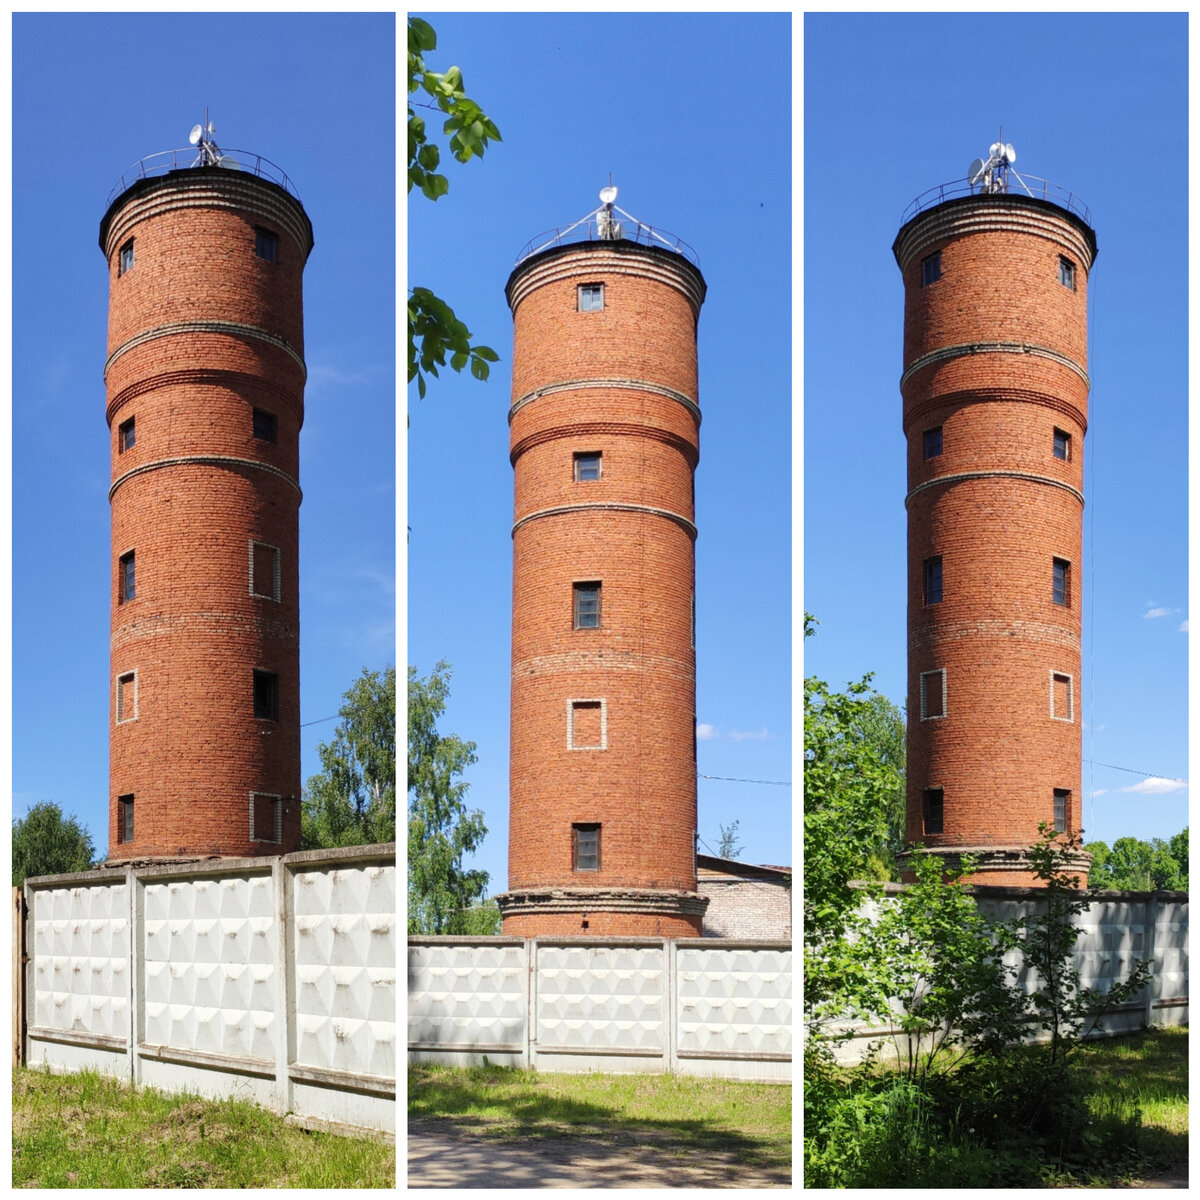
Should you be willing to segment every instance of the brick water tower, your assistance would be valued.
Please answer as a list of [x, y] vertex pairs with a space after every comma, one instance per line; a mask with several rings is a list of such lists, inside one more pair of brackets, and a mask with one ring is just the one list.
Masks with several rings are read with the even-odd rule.
[[498, 898], [505, 935], [699, 936], [706, 899], [698, 895], [695, 862], [697, 811], [695, 719], [694, 473], [700, 453], [696, 326], [707, 285], [684, 244], [656, 232], [615, 206], [616, 188], [601, 191], [601, 206], [566, 232], [520, 258], [505, 287], [514, 322], [510, 456], [514, 471], [509, 890]]
[[209, 122], [192, 130], [190, 151], [170, 151], [141, 161], [119, 182], [99, 228], [110, 279], [106, 389], [111, 458], [110, 860], [279, 854], [299, 848], [300, 809], [298, 537], [298, 438], [303, 416], [302, 270], [313, 245], [312, 225], [284, 174], [258, 155], [221, 152]]
[[[944, 185], [914, 201], [892, 247], [905, 287], [904, 366], [901, 385], [908, 468], [908, 685], [907, 838], [954, 862], [966, 851], [978, 856], [977, 884], [1035, 884], [1026, 854], [1042, 821], [1065, 834], [1081, 834], [1081, 706], [1080, 702], [1083, 464], [1089, 385], [1087, 366], [1087, 282], [1098, 248], [1088, 212], [1075, 197], [1044, 181], [1017, 175], [1013, 146], [997, 142], [960, 185]], [[1081, 876], [1090, 856], [1079, 855]]]

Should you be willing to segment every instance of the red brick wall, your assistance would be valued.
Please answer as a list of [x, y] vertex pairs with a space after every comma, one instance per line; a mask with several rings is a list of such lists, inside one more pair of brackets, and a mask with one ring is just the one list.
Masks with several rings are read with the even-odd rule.
[[[953, 202], [920, 215], [903, 229], [894, 246], [905, 282], [904, 425], [908, 446], [908, 838], [932, 848], [1022, 847], [1036, 840], [1039, 821], [1053, 821], [1053, 789], [1070, 789], [1069, 830], [1081, 828], [1081, 643], [1083, 442], [1087, 419], [1086, 288], [1095, 245], [1083, 223], [1058, 209], [1008, 196]], [[946, 712], [942, 718], [920, 719], [920, 675], [935, 668], [946, 671]], [[1074, 706], [1069, 722], [1051, 716], [1051, 673], [1072, 676]], [[944, 789], [943, 833], [924, 832], [923, 799], [926, 788]], [[942, 558], [942, 602], [925, 604], [924, 563], [935, 555]], [[1053, 559], [1071, 563], [1070, 605], [1053, 603]], [[922, 259], [940, 250], [941, 278], [922, 287]], [[923, 433], [941, 425], [942, 454], [926, 459]], [[1070, 458], [1064, 462], [1052, 454], [1055, 428], [1070, 435]], [[1060, 255], [1075, 266], [1074, 290], [1059, 282]], [[1008, 874], [975, 882], [1032, 883], [1031, 877]]]
[[[142, 183], [116, 201], [101, 227], [110, 276], [107, 405], [112, 463], [112, 598], [110, 716], [110, 858], [284, 853], [298, 848], [300, 819], [298, 535], [298, 437], [303, 418], [302, 268], [312, 245], [311, 228], [298, 203], [269, 183], [231, 172], [198, 170]], [[283, 797], [282, 844], [261, 842], [250, 836], [250, 792]], [[251, 541], [280, 550], [280, 600], [250, 594]], [[278, 721], [254, 717], [254, 670], [278, 674]], [[115, 724], [116, 678], [137, 671], [138, 719]], [[136, 596], [122, 603], [118, 590], [118, 558], [135, 551]], [[117, 796], [134, 795], [134, 842], [118, 843]], [[277, 262], [269, 263], [255, 254], [255, 225], [279, 234]], [[253, 437], [253, 409], [276, 414], [276, 441]], [[118, 429], [133, 417], [136, 444], [121, 452]], [[119, 273], [120, 247], [134, 238], [134, 265]]]
[[[514, 315], [512, 450], [515, 501], [509, 887], [621, 887], [695, 890], [695, 659], [692, 637], [694, 550], [693, 471], [698, 458], [696, 324], [704, 287], [697, 271], [677, 256], [623, 243], [592, 243], [549, 252], [519, 267], [508, 284]], [[699, 918], [589, 913], [589, 934], [685, 936], [699, 931]], [[571, 699], [605, 700], [605, 750], [568, 749], [566, 716]], [[505, 920], [506, 934], [580, 933], [582, 915], [512, 915]], [[601, 867], [596, 872], [572, 869], [572, 823], [601, 824]], [[601, 628], [573, 629], [573, 582], [601, 582]], [[574, 453], [602, 452], [600, 480], [575, 481]], [[578, 312], [577, 287], [586, 283], [604, 283], [603, 311]]]

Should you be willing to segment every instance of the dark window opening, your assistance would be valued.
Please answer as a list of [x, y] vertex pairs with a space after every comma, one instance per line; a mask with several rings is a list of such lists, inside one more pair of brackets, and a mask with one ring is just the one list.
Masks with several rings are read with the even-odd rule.
[[1055, 428], [1053, 432], [1053, 454], [1055, 458], [1063, 460], [1069, 460], [1070, 456], [1070, 435], [1061, 429]]
[[601, 479], [602, 454], [598, 452], [577, 452], [574, 456], [574, 481], [592, 481]]
[[136, 719], [137, 715], [137, 687], [136, 672], [130, 672], [117, 677], [116, 700], [116, 722], [120, 723]]
[[131, 551], [119, 557], [118, 603], [123, 603], [133, 600], [136, 594], [135, 577], [135, 552]]
[[1057, 605], [1069, 607], [1071, 603], [1070, 586], [1070, 563], [1066, 560], [1055, 558], [1053, 562], [1053, 602]]
[[1072, 261], [1064, 257], [1060, 256], [1059, 261], [1059, 280], [1062, 285], [1072, 290], [1075, 288], [1075, 266]]
[[928, 605], [940, 603], [943, 597], [943, 585], [942, 556], [938, 556], [924, 560], [924, 603]]
[[259, 793], [251, 793], [250, 806], [251, 840], [279, 844], [282, 840], [282, 801], [280, 797]]
[[1070, 790], [1064, 789], [1054, 789], [1053, 795], [1054, 811], [1054, 831], [1059, 832], [1066, 832], [1068, 827], [1068, 813], [1070, 794]]
[[573, 869], [577, 871], [598, 871], [600, 867], [600, 851], [601, 827], [598, 823], [572, 824], [572, 847]]
[[1073, 721], [1073, 681], [1070, 675], [1052, 672], [1051, 681], [1051, 717], [1061, 720]]
[[134, 794], [118, 796], [118, 818], [117, 839], [119, 843], [128, 843], [134, 841]]
[[943, 833], [944, 821], [944, 792], [942, 788], [931, 788], [924, 791], [923, 800], [923, 830], [926, 835], [939, 835]]
[[122, 275], [132, 268], [134, 264], [134, 239], [130, 238], [126, 243], [122, 245], [119, 251], [118, 275]]
[[253, 435], [255, 439], [267, 441], [272, 443], [276, 441], [277, 420], [275, 414], [256, 408], [253, 411]]
[[135, 418], [132, 417], [119, 425], [119, 438], [118, 442], [119, 454], [134, 447], [136, 443]]
[[604, 284], [587, 284], [578, 286], [578, 310], [582, 312], [587, 311], [601, 311], [604, 307]]
[[279, 242], [278, 235], [264, 228], [255, 227], [256, 241], [255, 250], [257, 256], [269, 262], [276, 263]]
[[601, 623], [601, 584], [597, 582], [574, 583], [574, 629], [599, 628]]
[[924, 458], [928, 459], [942, 455], [942, 426], [938, 427], [925, 431], [923, 435]]
[[920, 693], [919, 702], [920, 716], [922, 720], [945, 716], [946, 711], [945, 696], [945, 669], [936, 669], [931, 671], [923, 672], [920, 677]]
[[250, 575], [250, 591], [252, 595], [271, 599], [276, 601], [280, 600], [280, 550], [264, 543], [251, 542]]
[[254, 718], [274, 721], [278, 720], [278, 675], [271, 672], [255, 670], [253, 674], [254, 702]]
[[568, 732], [567, 747], [572, 750], [605, 750], [607, 746], [606, 737], [606, 720], [605, 703], [601, 700], [573, 700], [569, 702], [568, 719]]
[[922, 287], [927, 286], [941, 278], [940, 250], [922, 260]]

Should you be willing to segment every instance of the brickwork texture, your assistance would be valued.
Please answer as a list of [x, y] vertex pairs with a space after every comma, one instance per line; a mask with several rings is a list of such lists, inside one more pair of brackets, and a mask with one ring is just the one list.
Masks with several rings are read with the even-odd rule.
[[[696, 825], [693, 474], [699, 457], [696, 328], [705, 285], [697, 270], [677, 255], [623, 242], [595, 242], [554, 248], [517, 266], [506, 289], [515, 319], [510, 443], [514, 490], [509, 889], [651, 889], [694, 894]], [[590, 911], [582, 899], [578, 911], [506, 914], [504, 933], [525, 936], [593, 934], [695, 936], [701, 916], [647, 911]], [[576, 826], [599, 825], [598, 865], [576, 860]], [[577, 628], [576, 585], [598, 586], [598, 618]], [[580, 287], [601, 285], [602, 307], [581, 310]], [[572, 730], [572, 701], [603, 702], [577, 711], [580, 725]], [[604, 740], [594, 741], [597, 718]]]
[[[916, 216], [899, 232], [894, 249], [905, 287], [903, 409], [908, 461], [908, 711], [907, 837], [931, 849], [992, 851], [1027, 847], [1037, 839], [1039, 822], [1055, 821], [1055, 792], [1066, 793], [1066, 828], [1081, 833], [1081, 728], [1080, 707], [1083, 443], [1087, 424], [1087, 283], [1097, 244], [1085, 222], [1054, 205], [1011, 194], [955, 199]], [[1033, 876], [1014, 867], [977, 873], [976, 884], [1032, 884]], [[929, 805], [929, 790], [941, 790], [940, 821]]]
[[[313, 243], [311, 226], [299, 202], [273, 183], [237, 171], [201, 168], [140, 181], [114, 201], [102, 221], [100, 241], [110, 275], [106, 392], [112, 468], [111, 516], [110, 860], [277, 854], [299, 849], [300, 816], [298, 532], [298, 439], [303, 417], [304, 366], [301, 275]], [[279, 841], [251, 835], [251, 795], [259, 797], [258, 834], [275, 834], [261, 806], [280, 803]], [[136, 676], [136, 711], [117, 694]], [[263, 232], [275, 236], [273, 259], [258, 253]], [[132, 841], [122, 812], [130, 796], [133, 804]], [[133, 595], [122, 564], [133, 555]]]

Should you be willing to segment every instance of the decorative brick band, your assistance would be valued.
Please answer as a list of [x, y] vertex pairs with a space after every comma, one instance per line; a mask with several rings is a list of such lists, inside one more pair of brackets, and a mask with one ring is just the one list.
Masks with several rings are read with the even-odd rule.
[[168, 371], [135, 380], [115, 395], [109, 402], [106, 409], [106, 418], [109, 424], [120, 407], [138, 396], [167, 387], [185, 385], [219, 385], [237, 393], [239, 383], [251, 383], [256, 392], [273, 396], [289, 407], [296, 407], [298, 398], [295, 392], [257, 374], [242, 371], [209, 369], [205, 368]]
[[1039, 405], [1077, 423], [1081, 431], [1086, 432], [1088, 426], [1086, 415], [1077, 404], [1046, 392], [1028, 388], [982, 386], [978, 388], [937, 393], [905, 403], [903, 427], [906, 437], [917, 423], [924, 423], [930, 413], [949, 406], [1003, 402]]
[[1004, 639], [1017, 635], [1024, 644], [1034, 642], [1068, 649], [1080, 654], [1081, 642], [1079, 630], [1040, 622], [1006, 619], [949, 622], [940, 619], [936, 624], [913, 628], [909, 633], [908, 644], [909, 650], [919, 650], [931, 645], [942, 645], [951, 640], [983, 638]]
[[213, 333], [263, 341], [282, 350], [295, 360], [306, 378], [306, 366], [302, 357], [285, 339], [258, 326], [228, 322], [206, 321], [189, 321], [169, 324], [145, 331], [129, 339], [112, 352], [105, 363], [104, 372], [106, 378], [109, 369], [118, 357], [137, 346], [158, 338], [191, 333]]
[[299, 484], [291, 475], [272, 465], [256, 460], [231, 456], [209, 455], [190, 455], [152, 461], [138, 466], [122, 474], [111, 485], [108, 494], [110, 501], [117, 490], [126, 480], [141, 473], [168, 467], [183, 465], [200, 465], [233, 468], [248, 468], [265, 472], [284, 480], [294, 488], [302, 500], [302, 494]]
[[996, 342], [965, 343], [943, 347], [917, 358], [903, 372], [900, 382], [901, 388], [913, 374], [931, 364], [980, 353], [997, 353], [1020, 354], [1046, 358], [1065, 366], [1076, 373], [1090, 389], [1090, 381], [1086, 370], [1069, 356], [1052, 348], [1023, 342]]
[[918, 485], [910, 490], [905, 499], [906, 509], [910, 500], [918, 493], [935, 486], [960, 482], [968, 480], [997, 477], [1010, 478], [1056, 487], [1069, 492], [1079, 500], [1081, 506], [1085, 503], [1083, 493], [1073, 486], [1061, 480], [1036, 474], [1009, 470], [996, 469], [949, 474], [936, 477]]
[[614, 912], [642, 914], [682, 916], [703, 916], [710, 899], [695, 892], [686, 891], [630, 888], [562, 888], [544, 887], [518, 890], [496, 895], [495, 899], [503, 917], [519, 914]]
[[649, 425], [617, 422], [581, 422], [572, 424], [551, 427], [530, 435], [515, 444], [510, 451], [510, 462], [515, 465], [518, 458], [530, 448], [559, 439], [610, 436], [632, 436], [662, 443], [678, 451], [693, 470], [698, 464], [699, 457], [697, 444], [670, 431]]
[[[923, 854], [934, 855], [943, 860], [948, 871], [962, 872], [964, 856], [973, 858], [976, 874], [992, 873], [1031, 875], [1034, 871], [1027, 846], [995, 846], [960, 845], [956, 846], [926, 846]], [[1084, 850], [1069, 856], [1064, 863], [1065, 870], [1086, 874], [1092, 862], [1092, 855]], [[902, 870], [911, 870], [913, 861], [919, 854], [908, 852], [899, 856], [898, 864]]]
[[698, 530], [694, 523], [681, 515], [670, 511], [640, 504], [622, 503], [594, 503], [558, 506], [533, 512], [519, 519], [511, 528], [512, 535], [525, 524], [536, 519], [575, 512], [592, 511], [611, 511], [637, 513], [665, 518], [679, 525], [694, 542], [698, 536]]
[[508, 419], [510, 424], [517, 411], [535, 400], [547, 395], [571, 390], [616, 388], [627, 390], [649, 392], [675, 401], [686, 407], [699, 425], [702, 419], [699, 405], [694, 399], [681, 392], [663, 385], [643, 380], [623, 378], [593, 378], [560, 381], [545, 385], [519, 398], [509, 410]]

